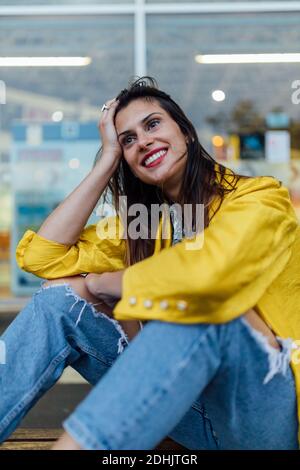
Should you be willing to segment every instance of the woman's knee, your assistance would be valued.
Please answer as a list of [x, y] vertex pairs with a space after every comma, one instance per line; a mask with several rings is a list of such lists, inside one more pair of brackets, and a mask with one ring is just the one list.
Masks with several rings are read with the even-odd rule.
[[76, 294], [85, 300], [86, 300], [93, 303], [99, 300], [90, 293], [85, 283], [85, 278], [79, 275], [75, 276], [73, 276], [60, 278], [51, 280], [47, 280], [43, 285], [43, 287], [48, 287], [52, 285], [67, 284], [71, 287]]
[[110, 307], [103, 301], [99, 298], [94, 296], [89, 290], [85, 282], [85, 277], [78, 275], [77, 276], [73, 276], [60, 278], [52, 280], [47, 280], [43, 285], [43, 287], [48, 287], [52, 285], [66, 284], [70, 286], [76, 295], [77, 295], [88, 302], [94, 304], [96, 310], [103, 312], [109, 316], [112, 316], [112, 308]]
[[[40, 290], [36, 293], [37, 295], [35, 302], [35, 305], [43, 314], [52, 317], [55, 312], [54, 318], [60, 318], [69, 313], [71, 304], [79, 298], [86, 302], [92, 302], [87, 293], [83, 282], [84, 278], [81, 276], [73, 276], [71, 277], [64, 277], [51, 280], [47, 280], [43, 284]], [[82, 301], [80, 305], [83, 305]]]

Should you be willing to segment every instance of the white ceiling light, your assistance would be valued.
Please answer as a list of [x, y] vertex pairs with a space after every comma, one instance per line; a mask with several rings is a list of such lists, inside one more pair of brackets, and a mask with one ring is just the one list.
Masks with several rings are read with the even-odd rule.
[[63, 117], [63, 112], [61, 111], [55, 111], [52, 115], [52, 119], [54, 122], [58, 122], [62, 121]]
[[0, 67], [28, 67], [67, 66], [85, 66], [91, 63], [91, 57], [0, 57]]
[[225, 100], [226, 96], [223, 90], [214, 90], [211, 95], [214, 101], [220, 102]]
[[300, 53], [277, 53], [271, 54], [268, 53], [264, 54], [226, 54], [204, 55], [195, 55], [195, 61], [200, 64], [226, 64], [259, 63], [283, 63], [300, 62]]

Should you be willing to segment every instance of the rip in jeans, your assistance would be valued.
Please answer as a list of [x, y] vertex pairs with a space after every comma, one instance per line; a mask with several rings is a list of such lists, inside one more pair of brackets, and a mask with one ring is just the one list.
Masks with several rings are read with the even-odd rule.
[[121, 354], [124, 350], [127, 345], [128, 345], [129, 341], [128, 337], [118, 321], [110, 317], [103, 312], [96, 310], [95, 306], [98, 305], [87, 301], [78, 295], [68, 283], [63, 283], [51, 284], [47, 286], [43, 285], [47, 282], [47, 280], [41, 281], [41, 288], [38, 292], [46, 289], [58, 287], [65, 287], [66, 291], [66, 296], [72, 296], [75, 300], [69, 311], [69, 314], [77, 303], [83, 302], [83, 305], [78, 315], [75, 325], [76, 326], [78, 325], [82, 317], [85, 307], [90, 307], [95, 318], [101, 317], [106, 319], [112, 323], [120, 335], [118, 342], [118, 350], [117, 354]]
[[248, 330], [251, 335], [268, 355], [269, 369], [267, 374], [264, 379], [263, 384], [267, 384], [277, 373], [281, 373], [286, 376], [289, 366], [291, 359], [292, 350], [295, 349], [295, 345], [294, 341], [290, 338], [284, 339], [277, 336], [276, 335], [276, 339], [281, 349], [276, 349], [269, 344], [267, 337], [263, 335], [263, 333], [253, 328], [246, 320], [242, 318], [241, 321], [246, 326]]

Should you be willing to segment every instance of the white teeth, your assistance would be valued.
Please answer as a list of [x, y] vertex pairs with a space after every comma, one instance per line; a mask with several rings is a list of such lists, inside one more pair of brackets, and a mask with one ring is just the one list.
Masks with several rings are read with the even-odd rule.
[[159, 158], [167, 152], [167, 150], [162, 150], [152, 155], [144, 161], [144, 165], [146, 166], [148, 165]]

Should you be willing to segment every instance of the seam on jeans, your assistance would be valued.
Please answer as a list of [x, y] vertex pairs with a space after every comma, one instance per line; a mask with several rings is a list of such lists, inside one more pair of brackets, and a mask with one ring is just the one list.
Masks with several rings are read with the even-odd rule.
[[208, 424], [210, 429], [210, 433], [217, 447], [219, 447], [219, 440], [215, 431], [212, 424], [211, 420], [207, 411], [205, 407], [205, 405], [199, 405], [196, 401], [192, 406], [193, 409], [200, 414], [201, 414], [202, 418], [205, 423], [205, 427], [207, 422]]
[[[76, 337], [72, 335], [68, 335], [68, 338], [72, 338], [77, 346], [84, 352], [91, 356], [106, 366], [111, 367], [113, 363], [114, 363], [116, 359], [114, 359], [111, 361], [107, 361], [102, 357], [98, 354], [98, 352], [95, 348], [88, 346], [85, 345], [79, 341]], [[76, 363], [77, 359], [75, 359]]]
[[207, 428], [207, 424], [209, 427], [209, 431], [211, 436], [214, 441], [217, 448], [219, 448], [219, 440], [215, 431], [208, 413], [207, 412], [205, 406], [201, 406], [197, 403], [194, 403], [192, 406], [193, 409], [201, 415], [204, 425], [206, 432], [208, 432]]
[[10, 410], [8, 414], [4, 417], [0, 424], [0, 433], [7, 428], [18, 414], [31, 400], [46, 381], [51, 374], [56, 368], [58, 364], [68, 356], [71, 349], [69, 346], [67, 346], [57, 354], [52, 360], [44, 372], [30, 391], [26, 393], [23, 397], [12, 410]]
[[100, 444], [99, 440], [96, 441], [95, 439], [82, 423], [75, 417], [72, 415], [63, 422], [62, 425], [66, 432], [68, 432], [71, 436], [83, 449], [88, 450], [110, 450], [109, 444], [104, 438]]
[[[130, 422], [120, 422], [119, 428], [115, 430], [115, 434], [113, 436], [109, 434], [103, 442], [107, 443], [107, 449], [117, 449], [122, 448], [121, 441], [126, 433], [128, 434], [129, 429], [128, 425], [129, 423], [133, 429], [135, 425], [145, 421], [146, 412], [147, 413], [151, 412], [151, 408], [160, 398], [163, 395], [169, 390], [173, 382], [178, 376], [181, 371], [184, 370], [207, 338], [208, 334], [215, 326], [211, 324], [207, 328], [205, 332], [201, 338], [194, 341], [194, 343], [188, 348], [184, 352], [178, 365], [164, 383], [159, 384], [159, 388], [149, 391], [148, 395], [150, 399], [149, 401], [143, 400], [141, 404], [135, 408], [136, 416], [130, 417]], [[85, 436], [90, 436], [89, 432], [86, 429]], [[91, 442], [94, 440], [89, 438], [87, 439]], [[113, 447], [109, 442], [114, 442]], [[121, 431], [121, 424], [123, 428]], [[77, 421], [79, 423], [78, 418]]]
[[210, 431], [210, 433], [214, 441], [217, 448], [218, 450], [220, 447], [220, 442], [217, 434], [213, 427], [211, 420], [208, 415], [207, 417], [206, 415], [206, 421], [209, 425]]
[[203, 406], [201, 406], [197, 403], [195, 403], [192, 405], [192, 409], [193, 408], [198, 412], [204, 417], [205, 413]]

